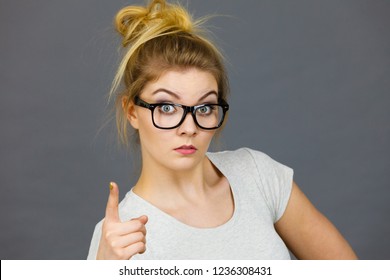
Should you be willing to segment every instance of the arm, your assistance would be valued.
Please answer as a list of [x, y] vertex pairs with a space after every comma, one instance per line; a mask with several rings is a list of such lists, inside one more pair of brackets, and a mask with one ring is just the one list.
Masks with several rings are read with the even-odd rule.
[[291, 195], [285, 212], [280, 220], [275, 224], [275, 228], [293, 254], [299, 259], [357, 259], [357, 257], [348, 243], [330, 221], [316, 209], [302, 192], [297, 185], [293, 182]]

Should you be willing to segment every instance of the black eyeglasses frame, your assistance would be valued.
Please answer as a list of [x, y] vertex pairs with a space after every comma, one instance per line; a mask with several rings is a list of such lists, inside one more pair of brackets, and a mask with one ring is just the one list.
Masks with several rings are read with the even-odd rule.
[[[180, 104], [164, 102], [165, 103], [148, 103], [140, 98], [137, 95], [134, 99], [134, 104], [148, 109], [151, 111], [153, 125], [157, 128], [162, 129], [168, 130], [169, 129], [173, 129], [179, 127], [184, 121], [188, 113], [192, 113], [191, 114], [196, 125], [200, 128], [206, 130], [213, 130], [221, 127], [225, 119], [226, 113], [229, 109], [229, 104], [222, 99], [218, 99], [218, 103], [216, 104], [207, 103], [193, 106], [188, 106]], [[178, 124], [172, 127], [161, 127], [156, 124], [154, 120], [154, 111], [158, 106], [162, 106], [165, 105], [172, 105], [180, 107], [184, 109], [183, 116]], [[218, 125], [214, 127], [210, 128], [204, 127], [199, 124], [196, 118], [195, 113], [197, 109], [204, 106], [221, 106], [222, 108], [223, 115]]]

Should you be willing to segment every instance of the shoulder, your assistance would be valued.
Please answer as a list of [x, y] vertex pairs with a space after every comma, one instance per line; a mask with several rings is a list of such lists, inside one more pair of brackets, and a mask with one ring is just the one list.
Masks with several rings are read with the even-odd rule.
[[269, 157], [265, 153], [245, 147], [244, 147], [234, 150], [228, 150], [216, 152], [209, 152], [208, 151], [207, 156], [211, 157], [214, 159], [231, 160], [244, 159], [248, 159], [254, 155], [266, 157]]
[[276, 181], [285, 180], [289, 181], [293, 175], [293, 169], [275, 160], [263, 152], [244, 147], [236, 150], [211, 153], [206, 154], [216, 167], [226, 174], [234, 174], [237, 176], [246, 176], [253, 177], [256, 182], [262, 181], [264, 184], [267, 180], [269, 184], [274, 184]]
[[235, 150], [231, 150], [223, 151], [219, 152], [207, 153], [207, 155], [214, 163], [222, 165], [240, 164], [248, 167], [255, 167], [259, 168], [268, 167], [276, 163], [276, 161], [272, 159], [269, 155], [260, 151], [245, 147]]
[[272, 216], [274, 222], [280, 218], [284, 211], [288, 201], [291, 191], [293, 179], [293, 169], [275, 160], [265, 153], [248, 148], [242, 148], [232, 151], [226, 151], [208, 154], [209, 159], [215, 164], [218, 169], [230, 179], [234, 180], [240, 186], [240, 190], [254, 190], [258, 191], [268, 207]]

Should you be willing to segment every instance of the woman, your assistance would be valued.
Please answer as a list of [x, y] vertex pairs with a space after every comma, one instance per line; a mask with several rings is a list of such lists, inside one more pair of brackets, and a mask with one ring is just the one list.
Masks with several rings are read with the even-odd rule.
[[293, 181], [293, 171], [260, 152], [245, 148], [234, 151], [207, 153], [210, 142], [223, 124], [229, 108], [227, 102], [228, 82], [221, 56], [215, 46], [204, 37], [200, 25], [201, 21], [193, 22], [186, 10], [177, 5], [171, 5], [161, 0], [154, 0], [147, 7], [131, 6], [123, 8], [116, 16], [116, 28], [123, 37], [124, 55], [113, 84], [113, 93], [123, 81], [125, 88], [116, 97], [117, 121], [120, 137], [127, 144], [130, 125], [139, 137], [142, 160], [141, 174], [136, 184], [118, 206], [119, 189], [115, 183], [111, 183], [105, 218], [96, 226], [89, 253], [88, 259], [290, 259], [289, 250], [299, 259], [355, 259], [356, 255], [346, 241], [337, 230], [308, 200]]

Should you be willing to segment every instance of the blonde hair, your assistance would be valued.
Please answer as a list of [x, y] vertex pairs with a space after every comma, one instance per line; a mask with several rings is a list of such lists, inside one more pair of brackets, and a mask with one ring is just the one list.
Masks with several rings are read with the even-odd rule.
[[[115, 17], [115, 29], [123, 36], [122, 45], [125, 51], [112, 84], [110, 96], [116, 95], [116, 114], [118, 133], [121, 141], [127, 146], [129, 134], [127, 117], [128, 107], [136, 96], [140, 94], [147, 83], [157, 79], [164, 72], [171, 69], [183, 69], [194, 67], [211, 73], [217, 81], [219, 98], [226, 99], [229, 90], [228, 81], [221, 54], [211, 41], [205, 37], [206, 30], [200, 28], [205, 19], [194, 21], [188, 12], [178, 4], [170, 4], [163, 0], [152, 0], [148, 6], [128, 6], [121, 9]], [[115, 93], [123, 82], [124, 88], [121, 92]]]

